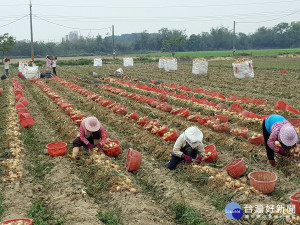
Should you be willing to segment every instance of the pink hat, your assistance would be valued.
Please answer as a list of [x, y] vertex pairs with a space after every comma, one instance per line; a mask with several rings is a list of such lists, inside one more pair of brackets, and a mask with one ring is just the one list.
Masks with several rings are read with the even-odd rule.
[[86, 117], [85, 126], [85, 127], [88, 131], [93, 132], [98, 131], [100, 128], [100, 123], [96, 117], [88, 117], [87, 119]]
[[282, 126], [279, 132], [279, 138], [282, 143], [287, 146], [291, 146], [295, 145], [298, 141], [298, 136], [296, 131], [293, 126], [289, 124], [284, 124], [286, 125]]

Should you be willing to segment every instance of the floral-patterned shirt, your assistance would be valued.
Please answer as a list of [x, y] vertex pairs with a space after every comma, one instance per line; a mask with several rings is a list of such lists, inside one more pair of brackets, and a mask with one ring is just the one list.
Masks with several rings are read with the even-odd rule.
[[[87, 118], [83, 119], [80, 125], [79, 134], [81, 140], [87, 145], [89, 144], [89, 140], [88, 142], [87, 137], [90, 137], [92, 134], [92, 132], [89, 132], [87, 131], [85, 125], [86, 119]], [[104, 145], [106, 141], [106, 133], [104, 129], [104, 128], [100, 122], [101, 141], [99, 143], [102, 145]]]
[[278, 152], [280, 148], [279, 147], [275, 145], [275, 141], [278, 141], [278, 138], [280, 130], [282, 127], [283, 126], [287, 124], [289, 124], [291, 123], [287, 120], [283, 121], [281, 121], [276, 123], [271, 127], [271, 131], [270, 136], [267, 142], [268, 146], [273, 150], [276, 152]]

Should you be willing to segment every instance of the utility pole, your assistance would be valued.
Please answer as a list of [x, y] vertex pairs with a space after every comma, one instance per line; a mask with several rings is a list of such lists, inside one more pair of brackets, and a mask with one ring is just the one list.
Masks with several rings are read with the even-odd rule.
[[112, 25], [112, 37], [113, 41], [112, 39], [113, 43], [113, 58], [114, 60], [116, 55], [115, 48], [115, 27], [116, 26]]
[[236, 52], [235, 45], [235, 27], [236, 23], [234, 20], [234, 24], [233, 35], [233, 57], [235, 54], [235, 50]]
[[32, 21], [32, 7], [31, 0], [30, 1], [30, 23], [31, 37], [31, 58], [33, 63], [34, 61], [34, 56], [33, 41], [33, 36]]

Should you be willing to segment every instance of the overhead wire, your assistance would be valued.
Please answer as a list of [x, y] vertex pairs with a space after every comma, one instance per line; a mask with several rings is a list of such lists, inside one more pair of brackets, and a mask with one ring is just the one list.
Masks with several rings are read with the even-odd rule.
[[253, 22], [255, 21], [251, 22], [237, 22], [240, 23], [260, 23], [273, 21], [284, 18], [297, 13], [300, 12], [300, 10], [297, 10], [297, 11], [283, 16], [272, 19], [265, 20], [261, 21], [257, 21]]
[[[268, 1], [264, 2], [243, 3], [239, 3], [227, 4], [229, 3], [223, 4], [216, 4], [204, 5], [206, 4], [198, 5], [186, 5], [188, 4], [182, 5], [171, 5], [159, 6], [161, 5], [155, 6], [121, 6], [95, 5], [59, 5], [39, 4], [35, 4], [36, 6], [49, 7], [65, 7], [72, 8], [70, 7], [76, 8], [80, 7], [81, 8], [122, 8], [120, 9], [129, 8], [143, 8], [147, 9], [152, 8], [190, 8], [201, 7], [199, 8], [208, 7], [224, 7], [241, 6], [254, 5], [271, 4], [284, 3], [281, 1]], [[292, 2], [299, 2], [296, 0], [292, 0], [288, 1], [283, 2], [285, 3]]]
[[[199, 20], [203, 21], [208, 20], [217, 20], [229, 18], [231, 21], [232, 19], [232, 15], [226, 15], [200, 16], [178, 17], [123, 17], [109, 17], [105, 16], [101, 17], [93, 17], [71, 16], [48, 15], [47, 15], [35, 14], [36, 15], [40, 17], [49, 19], [57, 21], [71, 21], [90, 22], [102, 20], [100, 21], [125, 21], [126, 19], [126, 22], [131, 21], [138, 20], [138, 22], [144, 21], [147, 22], [152, 22], [158, 20], [164, 20], [169, 19], [168, 21], [174, 20], [174, 22], [178, 22], [178, 20], [182, 21], [185, 20], [189, 21], [194, 20]], [[288, 16], [284, 13], [286, 12], [278, 11], [271, 11], [269, 12], [258, 13], [248, 14], [235, 14], [236, 17], [243, 19], [243, 17], [247, 18], [255, 16], [255, 18], [265, 16], [263, 17], [269, 16], [267, 17], [274, 15], [274, 14], [278, 15], [283, 14], [282, 17]], [[294, 14], [298, 12], [298, 10], [288, 14], [290, 15]], [[162, 22], [164, 21], [160, 21], [158, 22]]]
[[30, 14], [28, 14], [24, 16], [15, 20], [1, 26], [0, 27], [0, 28], [3, 27], [7, 26], [20, 20], [28, 16]]
[[111, 29], [111, 27], [99, 28], [98, 29], [92, 28], [80, 28], [67, 26], [63, 25], [47, 20], [36, 15], [33, 17], [39, 18], [41, 20], [45, 21], [49, 23], [53, 23], [52, 24], [66, 28], [81, 30], [100, 30]]

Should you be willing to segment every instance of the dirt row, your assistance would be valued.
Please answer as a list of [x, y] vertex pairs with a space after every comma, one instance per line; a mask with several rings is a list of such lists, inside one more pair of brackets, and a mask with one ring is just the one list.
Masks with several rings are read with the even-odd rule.
[[[126, 137], [129, 139], [130, 139], [130, 137]], [[77, 98], [77, 97], [76, 96], [76, 98]], [[91, 101], [91, 100], [90, 99], [90, 101]], [[96, 104], [96, 103], [95, 102], [95, 104]], [[110, 111], [110, 113], [111, 113], [111, 112]]]

